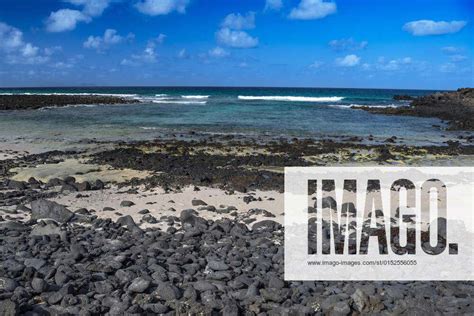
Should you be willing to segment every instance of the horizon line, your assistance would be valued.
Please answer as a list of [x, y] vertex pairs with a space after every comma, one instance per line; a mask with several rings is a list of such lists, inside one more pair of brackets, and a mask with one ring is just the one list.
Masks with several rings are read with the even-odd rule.
[[217, 86], [207, 85], [76, 85], [78, 86], [70, 85], [60, 86], [53, 85], [49, 86], [0, 86], [0, 89], [51, 89], [58, 88], [56, 89], [79, 88], [89, 89], [96, 88], [240, 88], [244, 89], [255, 88], [293, 89], [342, 89], [365, 90], [407, 90], [438, 91], [455, 91], [462, 88], [470, 88], [468, 87], [461, 87], [454, 89], [444, 89], [422, 88], [383, 88], [365, 87], [361, 88], [353, 87], [327, 87], [321, 86], [317, 87], [307, 86], [237, 86], [239, 85], [231, 86], [223, 86], [215, 85]]

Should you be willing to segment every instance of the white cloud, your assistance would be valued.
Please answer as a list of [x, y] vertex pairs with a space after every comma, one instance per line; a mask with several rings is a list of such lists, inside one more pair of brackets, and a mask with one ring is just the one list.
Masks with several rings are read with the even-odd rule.
[[444, 73], [452, 73], [457, 71], [457, 68], [455, 64], [453, 63], [446, 63], [440, 66], [440, 71]]
[[160, 33], [158, 37], [152, 40], [153, 41], [157, 43], [158, 44], [162, 44], [165, 40], [167, 36], [164, 34]]
[[332, 14], [336, 13], [337, 7], [335, 2], [325, 2], [322, 0], [301, 0], [298, 6], [292, 9], [289, 15], [289, 19], [294, 19], [307, 20], [314, 19], [320, 19]]
[[52, 12], [46, 21], [46, 29], [50, 32], [61, 32], [74, 30], [79, 22], [84, 22], [88, 23], [95, 17], [102, 15], [103, 11], [108, 7], [113, 0], [62, 0], [65, 2], [78, 6], [82, 6], [82, 11], [69, 9], [62, 9]]
[[27, 43], [21, 50], [22, 55], [27, 58], [33, 57], [37, 55], [39, 50], [39, 48], [29, 43]]
[[451, 54], [460, 52], [461, 50], [459, 48], [452, 46], [446, 46], [442, 48], [442, 51], [447, 54]]
[[253, 12], [249, 12], [244, 16], [239, 13], [236, 14], [234, 13], [227, 15], [221, 25], [222, 28], [227, 28], [237, 30], [251, 29], [255, 28], [255, 13]]
[[63, 69], [70, 69], [74, 67], [75, 66], [71, 63], [59, 62], [57, 62], [51, 65], [53, 68], [65, 70]]
[[217, 58], [221, 58], [224, 57], [229, 56], [229, 52], [220, 47], [216, 47], [212, 49], [208, 52], [208, 54], [209, 56]]
[[361, 50], [366, 48], [369, 42], [365, 41], [357, 42], [352, 38], [348, 38], [346, 39], [332, 40], [329, 42], [329, 46], [333, 49], [337, 51], [357, 50]]
[[125, 66], [138, 66], [139, 64], [139, 63], [129, 59], [125, 58], [120, 62], [120, 65]]
[[98, 51], [102, 51], [108, 49], [112, 45], [118, 44], [122, 42], [126, 39], [130, 39], [134, 37], [134, 34], [131, 33], [125, 37], [119, 35], [115, 29], [107, 29], [102, 36], [89, 36], [83, 44], [85, 48], [95, 49]]
[[309, 68], [313, 69], [317, 69], [321, 67], [324, 63], [320, 61], [315, 61], [307, 67], [309, 67]]
[[78, 63], [84, 59], [84, 55], [78, 54], [68, 58], [64, 61], [60, 61], [52, 63], [48, 65], [55, 70], [60, 71], [60, 73], [65, 74], [67, 73], [67, 71], [76, 67]]
[[351, 55], [346, 55], [345, 57], [339, 58], [336, 59], [336, 64], [343, 67], [352, 67], [358, 65], [360, 62], [360, 57], [354, 54], [349, 54]]
[[455, 54], [455, 55], [450, 56], [451, 61], [454, 62], [461, 62], [467, 59], [467, 57], [463, 55], [459, 54]]
[[282, 0], [266, 0], [265, 6], [264, 10], [273, 10], [277, 11], [281, 9], [283, 7], [283, 3]]
[[365, 63], [361, 65], [362, 69], [365, 70], [369, 70], [373, 67], [368, 63]]
[[162, 43], [167, 36], [163, 34], [159, 34], [159, 36], [155, 38], [148, 41], [146, 46], [144, 50], [141, 54], [134, 54], [128, 59], [124, 59], [121, 61], [121, 65], [136, 66], [145, 63], [150, 63], [148, 64], [156, 63], [158, 59], [158, 55], [156, 51], [156, 45]]
[[405, 57], [401, 59], [402, 64], [411, 64], [412, 62], [412, 58], [410, 57]]
[[[255, 12], [249, 12], [244, 16], [239, 13], [237, 14], [233, 13], [226, 16], [221, 24], [221, 28], [216, 32], [216, 39], [219, 44], [229, 47], [238, 48], [252, 48], [258, 46], [258, 38], [253, 37], [243, 30], [255, 28]], [[218, 51], [223, 49], [218, 47]]]
[[[25, 48], [20, 51], [20, 54], [10, 54], [6, 56], [5, 61], [9, 64], [27, 64], [32, 65], [43, 64], [49, 61], [49, 57], [48, 56], [40, 55], [38, 53], [38, 48], [36, 47], [29, 47], [28, 49], [26, 45]], [[29, 45], [31, 44], [26, 44]]]
[[85, 42], [83, 44], [84, 47], [87, 48], [91, 48], [95, 49], [100, 50], [101, 47], [103, 42], [102, 38], [98, 36], [97, 37], [91, 36], [89, 36]]
[[181, 49], [178, 53], [178, 58], [183, 59], [188, 59], [190, 57], [186, 50], [187, 49]]
[[149, 42], [146, 47], [142, 55], [132, 55], [132, 58], [146, 63], [155, 63], [157, 59], [157, 54], [155, 49], [156, 47], [153, 43]]
[[403, 30], [408, 32], [415, 36], [440, 35], [444, 34], [455, 33], [461, 30], [467, 23], [466, 21], [449, 21], [451, 22], [443, 21], [423, 20], [419, 20], [406, 23], [403, 27]]
[[0, 51], [5, 53], [4, 61], [10, 64], [41, 64], [47, 62], [50, 57], [46, 54], [40, 54], [40, 49], [32, 44], [24, 41], [22, 31], [5, 23], [0, 22]]
[[51, 13], [46, 22], [47, 31], [52, 32], [62, 32], [71, 30], [75, 29], [78, 22], [85, 22], [87, 23], [91, 21], [90, 17], [77, 10], [66, 9], [62, 9]]
[[145, 0], [138, 2], [135, 6], [139, 12], [150, 16], [165, 15], [175, 11], [179, 13], [185, 13], [187, 5], [189, 4], [189, 0]]
[[4, 23], [0, 22], [0, 48], [9, 50], [10, 49], [14, 49], [24, 45], [22, 37], [23, 36], [22, 32], [18, 29], [10, 26]]
[[358, 65], [360, 62], [360, 57], [356, 56], [358, 55], [351, 54], [350, 55], [346, 55], [345, 57], [336, 59], [336, 64], [343, 67], [352, 67]]
[[258, 38], [254, 38], [244, 31], [232, 30], [228, 28], [221, 28], [216, 34], [217, 41], [221, 44], [227, 46], [235, 48], [252, 48], [258, 46]]
[[102, 15], [103, 11], [109, 6], [112, 1], [113, 0], [64, 0], [64, 1], [75, 5], [82, 6], [83, 6], [83, 13], [90, 16], [98, 16]]
[[50, 56], [58, 52], [62, 51], [62, 46], [54, 46], [52, 47], [48, 47], [44, 49], [44, 54], [48, 56]]
[[411, 57], [407, 57], [395, 59], [392, 59], [387, 61], [384, 57], [380, 57], [376, 65], [376, 68], [380, 70], [387, 71], [395, 71], [399, 70], [404, 66], [409, 65], [413, 63], [413, 61]]

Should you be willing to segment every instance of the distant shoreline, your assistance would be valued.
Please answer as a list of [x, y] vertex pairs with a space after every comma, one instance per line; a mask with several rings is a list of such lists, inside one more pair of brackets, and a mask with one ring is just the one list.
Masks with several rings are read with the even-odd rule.
[[59, 95], [0, 95], [0, 110], [17, 110], [40, 109], [40, 108], [56, 106], [58, 107], [72, 105], [109, 104], [121, 104], [138, 103], [139, 101], [129, 98], [114, 96], [90, 95], [65, 95], [61, 94]]

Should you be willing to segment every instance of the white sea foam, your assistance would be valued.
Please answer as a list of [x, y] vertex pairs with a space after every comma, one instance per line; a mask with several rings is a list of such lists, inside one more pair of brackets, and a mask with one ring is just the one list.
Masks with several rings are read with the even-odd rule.
[[205, 104], [208, 102], [206, 101], [189, 101], [171, 100], [158, 100], [154, 99], [156, 100], [151, 100], [152, 103], [163, 104]]
[[42, 111], [41, 110], [55, 109], [70, 108], [83, 107], [92, 108], [97, 106], [97, 104], [70, 104], [72, 105], [58, 106], [49, 106], [43, 107], [38, 110]]
[[74, 104], [72, 105], [67, 105], [64, 107], [72, 107], [70, 108], [79, 107], [88, 107], [90, 108], [95, 107], [98, 105], [96, 104]]
[[143, 103], [155, 103], [155, 101], [160, 101], [169, 100], [173, 99], [166, 94], [157, 94], [154, 96], [137, 96], [133, 98]]
[[136, 96], [135, 99], [143, 102], [162, 103], [170, 103], [185, 104], [198, 103], [199, 105], [198, 100], [200, 100], [206, 99], [210, 96], [206, 95], [190, 95], [174, 96], [166, 94], [155, 94], [155, 96]]
[[240, 95], [239, 94], [238, 99], [243, 100], [254, 100], [275, 101], [279, 101], [302, 102], [336, 102], [340, 101], [344, 99], [344, 97], [335, 96], [329, 97], [315, 97], [293, 96], [244, 96]]
[[205, 99], [209, 98], [209, 95], [182, 95], [181, 97], [185, 99]]

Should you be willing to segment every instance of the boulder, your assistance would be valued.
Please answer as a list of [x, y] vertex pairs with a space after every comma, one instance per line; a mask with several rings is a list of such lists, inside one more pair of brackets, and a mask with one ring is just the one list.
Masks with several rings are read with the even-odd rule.
[[91, 186], [89, 182], [85, 181], [84, 182], [78, 183], [75, 184], [75, 186], [79, 192], [81, 192], [91, 190]]
[[42, 223], [37, 225], [31, 230], [30, 236], [42, 236], [59, 235], [62, 240], [66, 240], [67, 232], [63, 230], [57, 225], [53, 223], [50, 223], [46, 224]]
[[25, 183], [21, 181], [11, 180], [9, 180], [8, 183], [8, 189], [13, 190], [25, 190], [27, 187]]
[[12, 301], [12, 300], [7, 299], [7, 300], [0, 301], [0, 315], [7, 316], [14, 316], [19, 315], [19, 307], [17, 303]]
[[120, 204], [121, 207], [130, 207], [134, 205], [135, 205], [135, 203], [131, 201], [122, 201]]
[[192, 206], [206, 206], [207, 204], [207, 203], [199, 199], [193, 199], [191, 203], [192, 203]]
[[44, 218], [49, 218], [61, 223], [65, 223], [69, 221], [74, 217], [74, 213], [67, 209], [66, 207], [55, 202], [41, 199], [42, 200], [37, 200], [32, 202], [31, 207], [31, 219], [37, 220]]
[[131, 292], [138, 293], [142, 293], [146, 291], [146, 290], [150, 285], [150, 281], [142, 278], [141, 277], [137, 277], [139, 278], [134, 279], [128, 288], [129, 291]]
[[117, 224], [127, 227], [130, 231], [135, 232], [142, 232], [141, 228], [135, 223], [133, 219], [130, 215], [125, 215], [127, 216], [123, 216], [117, 219]]

